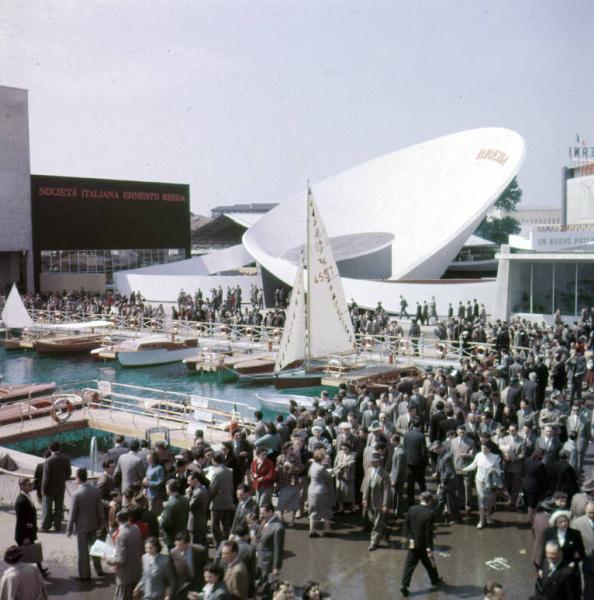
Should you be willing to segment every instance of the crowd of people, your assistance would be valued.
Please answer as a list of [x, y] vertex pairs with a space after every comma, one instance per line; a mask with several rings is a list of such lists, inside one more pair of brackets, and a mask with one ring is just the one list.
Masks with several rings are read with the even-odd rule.
[[[90, 579], [92, 562], [98, 575], [102, 574], [102, 563], [88, 555], [97, 537], [114, 545], [115, 553], [104, 561], [116, 568], [116, 598], [207, 598], [292, 597], [292, 586], [281, 579], [286, 529], [307, 515], [311, 539], [332, 535], [333, 523], [350, 513], [360, 514], [369, 535], [369, 552], [384, 547], [400, 518], [408, 548], [401, 580], [401, 591], [406, 597], [417, 562], [423, 563], [433, 586], [443, 585], [433, 555], [433, 525], [441, 522], [453, 527], [476, 516], [477, 529], [488, 529], [496, 522], [495, 509], [502, 504], [508, 510], [525, 510], [535, 533], [533, 558], [538, 598], [580, 598], [594, 597], [594, 478], [582, 476], [594, 419], [582, 396], [588, 346], [554, 337], [546, 355], [510, 355], [503, 349], [495, 362], [490, 358], [464, 358], [456, 371], [438, 368], [401, 380], [376, 397], [364, 386], [352, 394], [343, 383], [334, 397], [323, 391], [311, 410], [292, 405], [288, 416], [265, 422], [258, 412], [254, 431], [233, 430], [229, 440], [214, 450], [199, 431], [192, 447], [175, 456], [163, 441], [150, 449], [146, 441], [132, 440], [128, 448], [121, 436], [108, 452], [96, 487], [90, 484], [85, 469], [77, 470], [79, 489], [74, 497], [66, 532], [78, 536], [79, 578]], [[71, 465], [55, 441], [32, 481], [23, 479], [17, 509], [16, 550], [35, 540], [36, 522], [30, 490], [37, 489], [43, 509], [41, 531], [62, 530], [64, 489]]]

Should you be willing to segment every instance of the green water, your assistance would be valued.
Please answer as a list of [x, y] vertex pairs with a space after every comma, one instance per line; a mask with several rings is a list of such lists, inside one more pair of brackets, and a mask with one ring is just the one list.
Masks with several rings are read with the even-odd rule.
[[[241, 386], [236, 383], [217, 383], [215, 375], [210, 375], [206, 378], [195, 373], [190, 373], [181, 362], [165, 365], [140, 368], [124, 368], [116, 361], [95, 361], [88, 354], [54, 355], [39, 355], [33, 351], [6, 351], [0, 346], [0, 372], [4, 377], [4, 382], [10, 384], [54, 382], [59, 385], [64, 385], [91, 380], [106, 380], [112, 382], [148, 387], [244, 403], [257, 408], [258, 402], [254, 394], [258, 391], [275, 391], [274, 386]], [[317, 396], [322, 388], [308, 388], [306, 389], [286, 391], [311, 396]]]

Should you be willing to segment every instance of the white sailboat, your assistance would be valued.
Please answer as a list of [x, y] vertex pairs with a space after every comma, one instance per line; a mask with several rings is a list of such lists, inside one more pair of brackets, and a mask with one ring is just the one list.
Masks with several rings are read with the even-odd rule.
[[24, 305], [17, 288], [16, 284], [13, 285], [7, 298], [0, 317], [6, 329], [21, 329], [33, 327], [33, 321]]
[[21, 349], [21, 342], [24, 341], [22, 337], [9, 337], [9, 330], [25, 330], [30, 329], [35, 325], [23, 302], [18, 291], [16, 284], [13, 284], [10, 293], [6, 299], [4, 307], [0, 316], [5, 328], [5, 336], [4, 345], [6, 350], [12, 350]]
[[[336, 263], [332, 251], [327, 233], [310, 188], [307, 200], [307, 217], [306, 270], [303, 265], [299, 265], [288, 309], [275, 365], [274, 383], [277, 388], [290, 388], [308, 385], [318, 385], [322, 374], [311, 370], [312, 359], [326, 359], [329, 355], [342, 354], [351, 354], [356, 352], [354, 331]], [[282, 371], [287, 367], [301, 361], [305, 363], [305, 369]], [[278, 395], [278, 402], [282, 404], [283, 395]], [[307, 274], [307, 289], [303, 282]], [[286, 406], [290, 403], [287, 397]]]

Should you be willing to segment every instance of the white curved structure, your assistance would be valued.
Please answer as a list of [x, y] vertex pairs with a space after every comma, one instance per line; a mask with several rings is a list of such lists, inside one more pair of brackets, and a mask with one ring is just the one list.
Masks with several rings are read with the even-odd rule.
[[[316, 184], [314, 192], [337, 261], [360, 258], [384, 251], [387, 246], [391, 280], [426, 280], [439, 278], [494, 202], [517, 173], [525, 157], [525, 142], [516, 132], [500, 128], [486, 128], [466, 131], [428, 141], [370, 161]], [[295, 264], [300, 248], [305, 244], [306, 196], [305, 190], [280, 204], [264, 216], [244, 234], [243, 242], [247, 250], [259, 263], [290, 286], [295, 278]], [[352, 280], [343, 277], [348, 296]]]

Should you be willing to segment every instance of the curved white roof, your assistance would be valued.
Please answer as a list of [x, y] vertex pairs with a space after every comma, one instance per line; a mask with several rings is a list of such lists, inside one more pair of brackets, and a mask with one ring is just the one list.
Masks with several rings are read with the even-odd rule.
[[[494, 202], [519, 170], [525, 155], [525, 142], [516, 132], [501, 128], [483, 128], [465, 131], [428, 141], [372, 160], [316, 184], [313, 188], [317, 203], [332, 244], [344, 247], [345, 236], [356, 236], [363, 241], [360, 256], [376, 245], [385, 247], [386, 240], [392, 235], [392, 279], [438, 279], [442, 274]], [[306, 228], [306, 190], [282, 202], [253, 225], [243, 236], [243, 243], [250, 254], [269, 271], [290, 285], [294, 281], [297, 249], [305, 244]], [[360, 254], [353, 248], [348, 256]]]

